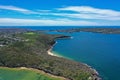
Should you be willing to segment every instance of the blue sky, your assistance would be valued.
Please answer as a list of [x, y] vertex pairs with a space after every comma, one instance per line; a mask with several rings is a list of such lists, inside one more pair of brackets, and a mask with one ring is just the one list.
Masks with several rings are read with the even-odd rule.
[[120, 26], [120, 0], [0, 0], [0, 26], [93, 26], [112, 26], [117, 25], [115, 26]]

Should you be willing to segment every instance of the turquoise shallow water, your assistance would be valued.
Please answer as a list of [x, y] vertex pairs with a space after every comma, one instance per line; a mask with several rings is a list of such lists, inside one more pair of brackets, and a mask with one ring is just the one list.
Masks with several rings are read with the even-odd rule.
[[[79, 33], [74, 33], [68, 34], [66, 35], [70, 35], [74, 38], [70, 39], [59, 39], [57, 40], [57, 44], [54, 46], [53, 51], [54, 52], [60, 55], [70, 58], [79, 62], [81, 62], [86, 63], [96, 69], [100, 74], [100, 75], [103, 79], [104, 80], [120, 80], [120, 49], [120, 35], [116, 34], [102, 34], [98, 33], [82, 32], [77, 32]], [[58, 32], [52, 32], [52, 34], [56, 34]], [[65, 34], [64, 32], [63, 34]]]

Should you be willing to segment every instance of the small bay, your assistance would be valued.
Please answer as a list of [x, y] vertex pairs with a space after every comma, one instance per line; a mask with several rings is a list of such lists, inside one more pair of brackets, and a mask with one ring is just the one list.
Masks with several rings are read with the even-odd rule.
[[[97, 70], [100, 74], [100, 75], [103, 79], [104, 80], [119, 80], [120, 70], [120, 35], [118, 34], [102, 34], [98, 33], [84, 32], [79, 32], [75, 33], [63, 33], [64, 34], [72, 36], [72, 38], [70, 39], [59, 39], [57, 40], [57, 44], [54, 46], [53, 51], [56, 54], [61, 55], [68, 58], [72, 59], [76, 61], [85, 63], [91, 66]], [[51, 33], [54, 34], [60, 34], [62, 33], [53, 32]]]

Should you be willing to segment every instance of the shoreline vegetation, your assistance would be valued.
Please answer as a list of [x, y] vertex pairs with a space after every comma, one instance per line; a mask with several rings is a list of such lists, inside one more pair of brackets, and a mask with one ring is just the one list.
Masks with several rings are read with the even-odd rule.
[[60, 76], [68, 79], [69, 80], [101, 80], [101, 78], [99, 76], [98, 72], [86, 64], [82, 63], [74, 62], [76, 61], [65, 59], [67, 58], [60, 57], [51, 52], [52, 49], [55, 44], [55, 40], [61, 38], [70, 38], [70, 36], [58, 35], [52, 35], [35, 31], [31, 31], [27, 30], [28, 31], [22, 30], [24, 31], [17, 29], [18, 30], [14, 29], [10, 30], [11, 29], [7, 29], [5, 30], [0, 30], [1, 34], [0, 35], [1, 43], [0, 45], [2, 45], [0, 48], [0, 66], [2, 66], [12, 68], [23, 67], [29, 68], [33, 68], [35, 69], [45, 71], [43, 72], [48, 73], [56, 76]]

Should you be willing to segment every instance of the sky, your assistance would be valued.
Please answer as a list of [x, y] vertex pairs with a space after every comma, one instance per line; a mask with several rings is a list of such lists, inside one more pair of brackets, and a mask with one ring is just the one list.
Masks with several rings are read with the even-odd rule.
[[0, 26], [120, 26], [120, 0], [0, 0]]

